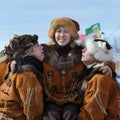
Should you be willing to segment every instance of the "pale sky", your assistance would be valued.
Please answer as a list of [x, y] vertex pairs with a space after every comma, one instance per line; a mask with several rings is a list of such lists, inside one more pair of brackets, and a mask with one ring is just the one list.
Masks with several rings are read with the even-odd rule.
[[5, 45], [9, 42], [10, 38], [15, 34], [21, 35], [22, 34], [38, 34], [40, 43], [46, 43], [49, 41], [48, 34], [49, 26], [51, 22], [54, 18], [63, 17], [69, 17], [78, 21], [80, 25], [81, 30], [80, 30], [79, 34], [85, 33], [85, 29], [91, 26], [91, 25], [99, 22], [101, 26], [101, 30], [103, 31], [110, 42], [113, 41], [113, 38], [120, 38], [120, 0], [0, 0], [0, 50], [3, 50]]

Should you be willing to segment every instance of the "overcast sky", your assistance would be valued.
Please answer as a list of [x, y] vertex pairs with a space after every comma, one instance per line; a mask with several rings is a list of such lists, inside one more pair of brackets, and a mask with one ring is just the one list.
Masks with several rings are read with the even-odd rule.
[[101, 26], [101, 29], [105, 34], [109, 41], [112, 41], [114, 37], [116, 38], [120, 38], [120, 0], [0, 0], [0, 50], [4, 49], [4, 47], [8, 42], [11, 37], [15, 34], [35, 34], [39, 35], [39, 41], [42, 43], [47, 43], [49, 40], [48, 36], [47, 36], [49, 28], [50, 23], [54, 18], [63, 17], [69, 17], [74, 19], [78, 21], [80, 25], [81, 29], [79, 33], [81, 34], [85, 32], [85, 29], [91, 26], [91, 25], [99, 22]]

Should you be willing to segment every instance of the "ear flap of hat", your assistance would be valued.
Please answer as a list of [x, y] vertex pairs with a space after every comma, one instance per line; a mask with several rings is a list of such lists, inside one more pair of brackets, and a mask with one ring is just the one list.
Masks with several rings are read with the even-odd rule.
[[95, 59], [99, 61], [104, 61], [102, 62], [110, 61], [112, 58], [112, 56], [110, 52], [106, 53], [104, 51], [100, 51], [100, 50], [94, 54]]

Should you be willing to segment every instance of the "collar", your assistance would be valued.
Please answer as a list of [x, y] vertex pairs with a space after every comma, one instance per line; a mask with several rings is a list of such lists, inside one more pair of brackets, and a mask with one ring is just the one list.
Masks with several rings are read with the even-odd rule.
[[105, 66], [105, 62], [99, 63], [95, 62], [93, 63], [85, 66], [88, 68], [92, 68], [91, 67], [95, 68]]

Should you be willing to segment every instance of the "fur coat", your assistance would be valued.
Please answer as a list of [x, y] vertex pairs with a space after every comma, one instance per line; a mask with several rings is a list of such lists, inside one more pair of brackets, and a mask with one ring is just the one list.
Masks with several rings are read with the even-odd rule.
[[43, 111], [43, 101], [42, 88], [40, 83], [35, 74], [29, 69], [24, 70], [24, 72], [19, 73], [15, 73], [8, 77], [4, 77], [8, 74], [9, 70], [9, 63], [1, 63], [0, 66], [1, 71], [0, 72], [0, 118], [3, 119], [7, 119], [9, 118], [19, 120], [37, 120], [37, 117], [39, 117], [42, 115]]
[[85, 77], [81, 78], [83, 79], [83, 83], [81, 88], [83, 88], [80, 90], [84, 92], [80, 95], [83, 97], [84, 96], [82, 108], [81, 106], [80, 111], [78, 115], [78, 119], [81, 120], [115, 120], [119, 120], [119, 113], [118, 104], [117, 85], [116, 81], [114, 77], [112, 78], [108, 76], [103, 74], [99, 71], [97, 70], [100, 68], [96, 66], [100, 66], [100, 64], [97, 64], [92, 67], [86, 70], [86, 72]]

